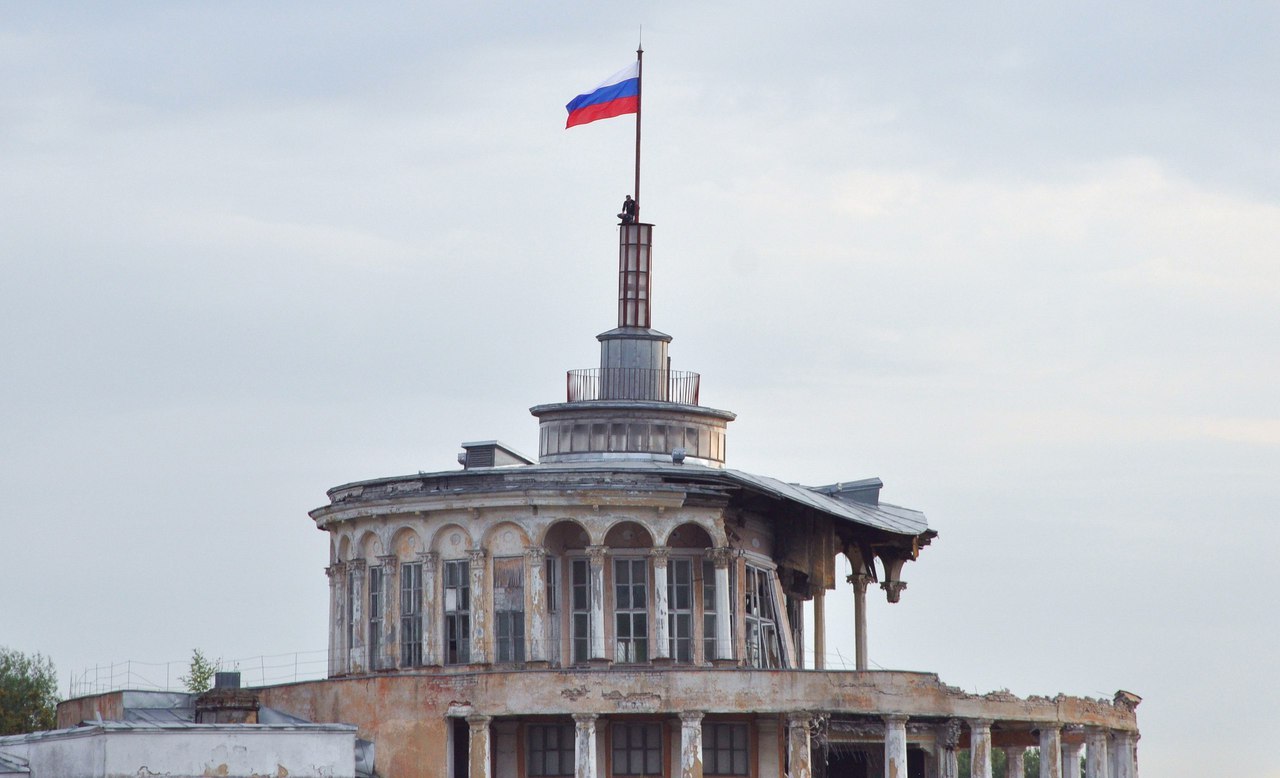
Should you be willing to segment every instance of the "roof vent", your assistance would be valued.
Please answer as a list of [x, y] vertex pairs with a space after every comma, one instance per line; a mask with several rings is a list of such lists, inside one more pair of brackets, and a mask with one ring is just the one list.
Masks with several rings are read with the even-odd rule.
[[533, 461], [497, 440], [465, 442], [461, 444], [464, 451], [458, 455], [458, 462], [466, 469], [527, 465], [533, 465]]
[[871, 505], [879, 505], [879, 494], [883, 484], [879, 478], [873, 477], [856, 481], [842, 482], [824, 486], [812, 487], [813, 491], [825, 494], [841, 500], [856, 502]]

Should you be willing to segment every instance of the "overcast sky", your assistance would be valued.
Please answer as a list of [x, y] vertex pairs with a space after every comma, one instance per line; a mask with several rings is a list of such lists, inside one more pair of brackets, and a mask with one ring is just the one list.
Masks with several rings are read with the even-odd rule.
[[[1277, 777], [1280, 501], [1280, 53], [1280, 6], [1270, 2], [872, 3], [730, 3], [3, 3], [0, 18], [0, 645], [52, 656], [64, 680], [94, 663], [172, 661], [180, 668], [194, 647], [227, 660], [299, 652], [314, 661], [326, 648], [327, 539], [306, 516], [334, 485], [372, 477], [453, 469], [460, 441], [496, 438], [536, 455], [535, 404], [562, 400], [564, 370], [597, 364], [596, 334], [614, 326], [617, 203], [631, 188], [633, 122], [621, 118], [564, 131], [565, 102], [631, 61], [643, 23], [645, 71], [643, 218], [656, 223], [654, 326], [673, 335], [674, 367], [702, 372], [702, 402], [739, 413], [729, 432], [729, 466], [811, 485], [880, 475], [886, 501], [924, 510], [940, 537], [906, 571], [902, 603], [871, 608], [870, 656], [877, 667], [932, 671], [964, 690], [1110, 697], [1120, 687], [1142, 695], [1140, 761], [1144, 775]], [[829, 595], [834, 651], [852, 657], [851, 591]]]

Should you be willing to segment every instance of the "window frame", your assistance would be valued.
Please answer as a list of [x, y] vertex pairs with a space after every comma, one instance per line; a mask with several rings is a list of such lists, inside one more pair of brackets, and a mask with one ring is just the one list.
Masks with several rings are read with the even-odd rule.
[[[443, 628], [440, 633], [443, 644], [443, 664], [448, 665], [469, 665], [471, 658], [471, 615], [470, 560], [463, 558], [442, 561], [442, 590]], [[454, 595], [451, 602], [450, 594]]]

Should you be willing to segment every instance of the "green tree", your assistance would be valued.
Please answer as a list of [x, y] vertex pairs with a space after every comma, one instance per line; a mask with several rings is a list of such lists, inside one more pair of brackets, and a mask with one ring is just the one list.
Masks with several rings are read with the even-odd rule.
[[198, 648], [193, 650], [193, 654], [190, 662], [188, 674], [179, 678], [189, 692], [199, 694], [207, 691], [212, 687], [215, 674], [221, 667], [221, 660], [208, 660]]
[[52, 729], [56, 726], [57, 677], [52, 660], [37, 653], [29, 656], [17, 651], [0, 646], [0, 736]]

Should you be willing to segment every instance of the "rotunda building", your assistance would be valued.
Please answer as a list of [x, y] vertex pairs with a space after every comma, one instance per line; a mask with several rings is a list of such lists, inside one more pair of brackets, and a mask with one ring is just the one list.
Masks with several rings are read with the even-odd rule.
[[[567, 372], [565, 401], [534, 406], [540, 434], [536, 461], [495, 440], [463, 443], [459, 468], [351, 483], [329, 490], [329, 503], [311, 512], [317, 527], [330, 535], [329, 679], [259, 689], [263, 703], [312, 720], [352, 723], [375, 745], [378, 775], [444, 778], [696, 778], [730, 776], [757, 778], [952, 778], [966, 748], [975, 776], [990, 777], [994, 750], [1002, 747], [1020, 772], [1025, 749], [1038, 748], [1041, 777], [1077, 776], [1082, 757], [1091, 778], [1135, 776], [1136, 696], [1121, 692], [1112, 700], [965, 694], [928, 673], [871, 670], [866, 657], [866, 596], [875, 594], [897, 603], [905, 588], [904, 571], [936, 537], [922, 512], [882, 502], [876, 477], [809, 488], [727, 468], [726, 433], [734, 413], [700, 405], [700, 375], [671, 369], [669, 336], [652, 328], [650, 318], [653, 224], [619, 224], [618, 326], [600, 335], [600, 366]], [[856, 624], [853, 669], [826, 668], [826, 597], [835, 593], [852, 601]], [[836, 575], [842, 555], [853, 574]]]

